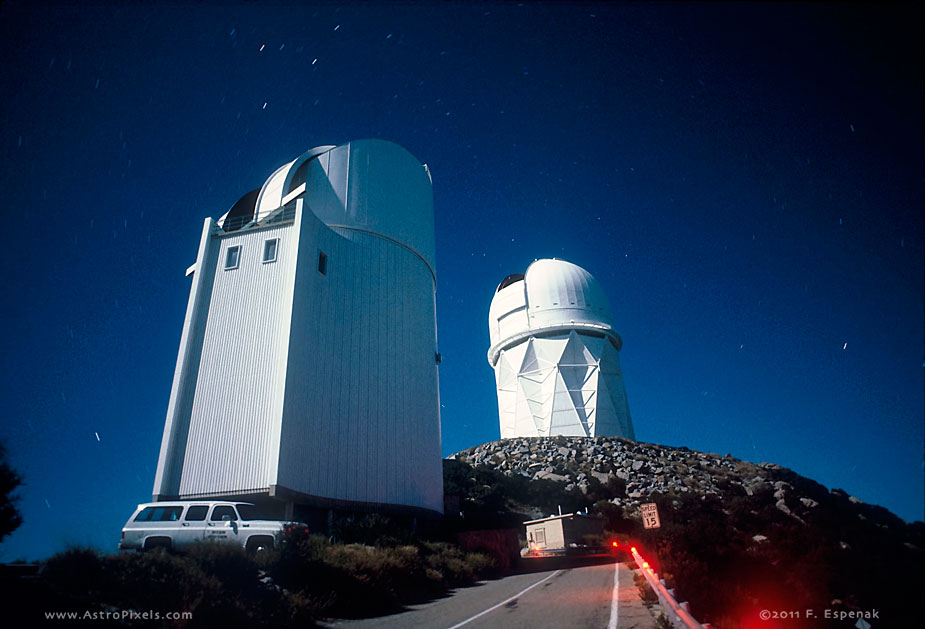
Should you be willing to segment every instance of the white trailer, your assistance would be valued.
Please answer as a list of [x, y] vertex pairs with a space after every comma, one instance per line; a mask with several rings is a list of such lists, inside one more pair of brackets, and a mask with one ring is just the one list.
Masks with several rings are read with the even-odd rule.
[[583, 555], [609, 552], [618, 547], [612, 542], [606, 544], [604, 538], [604, 518], [578, 513], [558, 515], [524, 522], [528, 547], [524, 553], [524, 557], [534, 557], [573, 554]]

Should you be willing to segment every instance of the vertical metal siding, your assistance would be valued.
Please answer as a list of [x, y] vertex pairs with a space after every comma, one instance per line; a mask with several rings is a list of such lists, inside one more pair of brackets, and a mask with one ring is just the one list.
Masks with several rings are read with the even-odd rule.
[[189, 428], [189, 417], [195, 393], [194, 383], [199, 369], [202, 347], [202, 337], [210, 300], [217, 254], [217, 248], [211, 235], [215, 225], [213, 221], [207, 218], [204, 223], [179, 349], [155, 479], [153, 496], [172, 496], [178, 494]]
[[[197, 379], [180, 490], [181, 495], [250, 490], [266, 488], [275, 482], [274, 456], [281, 417], [287, 346], [291, 287], [295, 264], [296, 229], [290, 225], [272, 229], [251, 231], [220, 237], [212, 293], [202, 347], [202, 358]], [[263, 242], [269, 238], [280, 238], [277, 262], [262, 264]], [[238, 269], [224, 270], [227, 249], [233, 246], [242, 247]]]
[[317, 229], [315, 239], [303, 234], [299, 254], [315, 262], [319, 248], [329, 254], [328, 275], [320, 275], [313, 264], [300, 264], [297, 273], [279, 465], [279, 485], [308, 494], [361, 502], [412, 505], [442, 512], [442, 486], [433, 291], [433, 276], [421, 259], [402, 245], [368, 233], [345, 229]]

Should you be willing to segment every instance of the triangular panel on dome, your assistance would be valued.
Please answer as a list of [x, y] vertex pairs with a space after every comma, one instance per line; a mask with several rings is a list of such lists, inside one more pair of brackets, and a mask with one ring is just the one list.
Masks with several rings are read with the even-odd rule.
[[582, 421], [575, 409], [570, 408], [553, 411], [551, 418], [550, 431], [554, 434], [568, 436], [590, 436], [586, 423]]
[[528, 378], [520, 377], [518, 379], [518, 387], [523, 393], [526, 399], [530, 399], [538, 402], [542, 400], [543, 396], [543, 383], [534, 381]]
[[629, 411], [621, 378], [611, 373], [601, 375], [598, 385], [598, 402], [599, 416], [597, 421], [599, 434], [609, 434], [634, 439], [634, 435], [629, 417]]
[[593, 367], [587, 366], [560, 366], [558, 370], [566, 386], [569, 390], [580, 391], [585, 387], [585, 384], [591, 375]]
[[603, 353], [603, 349], [604, 345], [610, 345], [610, 341], [606, 338], [602, 337], [587, 335], [581, 335], [583, 343], [588, 351], [593, 357], [595, 362], [599, 362]]
[[567, 342], [558, 361], [559, 365], [585, 365], [596, 364], [596, 359], [591, 353], [585, 345], [583, 336], [579, 335], [576, 331], [572, 330], [569, 334]]
[[538, 363], [534, 346], [534, 339], [530, 338], [527, 342], [524, 357], [519, 370], [521, 374], [538, 370], [540, 367]]
[[539, 418], [545, 415], [545, 405], [541, 399], [530, 398], [525, 396], [525, 401], [530, 414], [535, 418]]
[[621, 434], [626, 437], [631, 439], [635, 439], [631, 418], [624, 385], [621, 378], [614, 378], [613, 382], [608, 385], [611, 391], [611, 397], [615, 411], [616, 416], [619, 422]]
[[516, 407], [518, 392], [517, 388], [508, 391], [506, 390], [499, 390], [498, 396], [499, 408], [502, 413], [507, 412], [513, 412]]
[[539, 342], [534, 344], [535, 352], [541, 366], [553, 367], [559, 363], [562, 352], [565, 348], [567, 343], [567, 337], [560, 338], [542, 338]]
[[566, 391], [557, 391], [555, 396], [551, 413], [552, 421], [551, 426], [556, 428], [566, 423], [579, 423], [580, 421], [576, 409], [571, 402], [571, 398]]
[[583, 388], [580, 393], [583, 401], [583, 405], [587, 412], [592, 412], [596, 408], [598, 391], [596, 386], [592, 388], [591, 387]]
[[602, 371], [609, 374], [613, 374], [619, 376], [621, 375], [619, 356], [619, 353], [613, 345], [609, 341], [604, 344], [600, 362]]
[[597, 386], [599, 370], [594, 368], [581, 389], [581, 394], [588, 424], [592, 434], [596, 435], [593, 425], [596, 423], [596, 417], [599, 395]]
[[580, 434], [568, 432], [559, 432], [559, 428], [569, 424], [576, 423], [581, 426], [582, 434], [587, 435], [587, 421], [580, 389], [571, 391], [560, 372], [556, 379], [556, 388], [553, 401], [551, 427], [559, 434]]
[[585, 410], [586, 414], [586, 418], [585, 418], [589, 436], [598, 436], [600, 433], [597, 432], [597, 419], [598, 415], [595, 408], [589, 408], [587, 406]]
[[607, 412], [601, 412], [596, 414], [594, 426], [594, 432], [595, 436], [623, 436], [623, 432], [621, 431], [617, 417], [611, 410]]
[[614, 406], [611, 389], [608, 385], [608, 378], [603, 374], [598, 379], [596, 408], [603, 410], [613, 410]]
[[523, 362], [524, 355], [528, 344], [526, 343], [522, 343], [503, 350], [499, 354], [499, 361], [501, 356], [506, 357], [509, 365], [516, 373], [520, 368]]
[[535, 426], [531, 409], [525, 393], [522, 388], [518, 386], [516, 396], [515, 411], [514, 415], [515, 435], [520, 436], [536, 436]]
[[595, 388], [596, 390], [597, 382], [599, 377], [600, 371], [598, 366], [594, 365], [587, 370], [586, 376], [582, 385], [582, 389]]
[[626, 438], [635, 440], [635, 435], [629, 411], [627, 406], [625, 413], [618, 413], [618, 421], [620, 428], [621, 435]]
[[[568, 394], [571, 406], [575, 409], [579, 419], [587, 433], [588, 426], [585, 402], [585, 392], [583, 385], [588, 367], [561, 367], [559, 371], [562, 384], [565, 387]], [[556, 407], [558, 410], [559, 406], [557, 403]]]
[[497, 363], [496, 372], [496, 379], [498, 390], [512, 391], [516, 388], [517, 380], [517, 374], [511, 365], [506, 354], [503, 351]]
[[612, 373], [601, 373], [599, 379], [599, 385], [605, 388], [609, 392], [609, 396], [614, 402], [616, 404], [618, 400], [625, 400], [625, 390], [622, 379], [619, 375]]
[[557, 423], [551, 428], [552, 434], [557, 435], [566, 436], [589, 437], [591, 435], [583, 424], [579, 422], [572, 422], [568, 423]]
[[539, 418], [548, 414], [552, 400], [553, 386], [552, 382], [537, 382], [525, 377], [518, 378], [519, 389], [523, 395], [523, 399], [531, 415], [535, 418]]
[[525, 426], [528, 422], [532, 426], [530, 434], [543, 437], [550, 435], [549, 416], [549, 404], [537, 404], [533, 402], [528, 402], [528, 408], [536, 409], [536, 412], [532, 412], [528, 415], [524, 416], [521, 420]]
[[541, 384], [549, 381], [552, 374], [555, 374], [556, 370], [555, 366], [544, 367], [531, 371], [518, 373], [518, 380], [528, 380], [537, 384]]

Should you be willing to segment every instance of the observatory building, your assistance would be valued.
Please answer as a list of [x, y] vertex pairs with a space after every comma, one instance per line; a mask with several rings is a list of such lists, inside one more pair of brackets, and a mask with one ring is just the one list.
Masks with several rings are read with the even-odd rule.
[[430, 170], [402, 147], [378, 139], [314, 148], [276, 170], [261, 187], [246, 194], [218, 221], [206, 218], [195, 263], [187, 271], [192, 280], [153, 491], [155, 500], [225, 497], [253, 501], [273, 508], [282, 517], [301, 517], [313, 509], [382, 510], [419, 515], [442, 513], [443, 504], [435, 307], [434, 222]]
[[635, 439], [619, 361], [622, 339], [613, 329], [610, 309], [606, 297], [597, 281], [581, 267], [562, 260], [542, 259], [530, 265], [525, 274], [511, 274], [498, 286], [489, 310], [490, 344], [488, 359], [496, 373], [501, 438], [548, 436], [613, 436]]

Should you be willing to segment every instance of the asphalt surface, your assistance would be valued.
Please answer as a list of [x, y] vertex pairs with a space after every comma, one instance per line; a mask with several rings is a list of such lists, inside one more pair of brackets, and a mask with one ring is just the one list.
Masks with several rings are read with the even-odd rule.
[[562, 563], [537, 564], [535, 571], [517, 574], [454, 591], [451, 595], [425, 604], [412, 606], [397, 614], [361, 620], [344, 620], [328, 623], [328, 627], [346, 629], [382, 628], [407, 629], [480, 629], [502, 627], [506, 629], [533, 629], [542, 627], [652, 629], [659, 609], [656, 604], [654, 613], [643, 605], [633, 581], [632, 564], [611, 562], [581, 565]]

